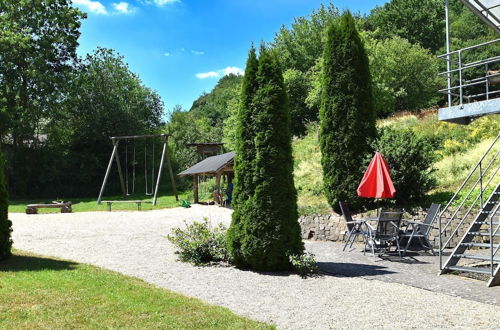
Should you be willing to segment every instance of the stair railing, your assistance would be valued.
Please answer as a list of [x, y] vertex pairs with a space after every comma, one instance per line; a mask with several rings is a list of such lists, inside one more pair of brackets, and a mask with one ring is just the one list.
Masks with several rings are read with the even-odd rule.
[[496, 249], [494, 251], [494, 238], [500, 228], [500, 224], [498, 225], [497, 226], [495, 230], [493, 230], [493, 221], [496, 216], [498, 218], [497, 213], [500, 207], [500, 203], [497, 203], [492, 211], [492, 212], [489, 217], [489, 229], [490, 251], [490, 265], [491, 277], [495, 276], [494, 275], [494, 260], [496, 253], [497, 253], [500, 246], [500, 242], [498, 245]]
[[[483, 196], [500, 169], [500, 164], [494, 164], [499, 157], [500, 153], [500, 149], [495, 152], [493, 156], [489, 161], [485, 161], [487, 157], [500, 139], [500, 132], [477, 163], [470, 172], [459, 188], [441, 212], [438, 219], [439, 241], [439, 257], [440, 269], [443, 269], [443, 251], [450, 246], [453, 238], [458, 232], [471, 212], [479, 201], [478, 209], [484, 208], [484, 200]], [[447, 212], [453, 204], [457, 202], [461, 197], [463, 199], [443, 226], [443, 220]], [[468, 200], [470, 205], [463, 215], [457, 218]], [[478, 195], [474, 198], [473, 192], [478, 191]], [[473, 178], [477, 176], [477, 180], [473, 183]], [[446, 230], [450, 231], [450, 235], [446, 235]], [[459, 224], [453, 224], [456, 219]], [[471, 184], [472, 188], [467, 188]], [[465, 197], [461, 196], [465, 193]], [[443, 240], [447, 237], [446, 241]]]

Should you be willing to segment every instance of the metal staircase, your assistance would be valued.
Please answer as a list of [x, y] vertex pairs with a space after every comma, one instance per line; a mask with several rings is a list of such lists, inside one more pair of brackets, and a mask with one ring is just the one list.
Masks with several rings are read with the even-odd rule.
[[[439, 254], [441, 275], [452, 271], [482, 274], [489, 276], [488, 286], [500, 285], [500, 252], [497, 257], [500, 245], [500, 176], [496, 176], [500, 169], [500, 134], [498, 134], [494, 141], [469, 174], [461, 186], [440, 214], [438, 223], [439, 229]], [[446, 250], [452, 248], [456, 238], [462, 234], [462, 237], [444, 263], [443, 258]], [[484, 203], [484, 197], [489, 195], [488, 199]]]

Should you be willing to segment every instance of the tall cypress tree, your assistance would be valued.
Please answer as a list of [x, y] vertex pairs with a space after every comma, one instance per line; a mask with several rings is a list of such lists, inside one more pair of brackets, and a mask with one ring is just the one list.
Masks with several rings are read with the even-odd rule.
[[252, 44], [249, 54], [242, 86], [241, 97], [241, 101], [237, 115], [236, 140], [236, 153], [234, 165], [235, 174], [232, 206], [234, 211], [232, 217], [232, 222], [227, 235], [227, 243], [229, 252], [232, 257], [234, 263], [238, 265], [244, 265], [245, 263], [241, 254], [241, 237], [244, 231], [245, 217], [250, 216], [249, 211], [254, 189], [253, 188], [253, 161], [255, 157], [254, 150], [255, 146], [254, 142], [255, 136], [253, 121], [253, 116], [255, 108], [253, 102], [258, 86], [257, 81], [258, 61], [255, 49]]
[[321, 146], [325, 193], [329, 203], [335, 211], [339, 211], [338, 201], [347, 201], [353, 209], [361, 209], [361, 201], [356, 194], [356, 190], [362, 177], [364, 159], [371, 150], [368, 142], [376, 136], [374, 107], [372, 101], [371, 82], [368, 59], [362, 42], [356, 29], [355, 22], [351, 14], [346, 11], [339, 22], [331, 21], [328, 26], [323, 59], [322, 96], [320, 113], [321, 127]]
[[[293, 161], [292, 157], [289, 102], [287, 96], [279, 63], [274, 53], [262, 47], [258, 61], [258, 70], [256, 74], [256, 84], [257, 88], [250, 103], [253, 111], [251, 119], [253, 129], [254, 145], [248, 144], [249, 149], [244, 151], [250, 156], [252, 166], [250, 187], [245, 187], [252, 193], [246, 205], [245, 216], [240, 216], [241, 222], [239, 228], [240, 247], [237, 253], [233, 250], [232, 256], [237, 255], [236, 263], [240, 266], [249, 266], [254, 269], [261, 270], [283, 270], [291, 268], [288, 255], [293, 254], [302, 254], [304, 248], [301, 240], [297, 209], [297, 198], [293, 180]], [[236, 173], [241, 169], [240, 164], [236, 166]], [[241, 214], [239, 210], [235, 210], [235, 214]], [[232, 227], [236, 224], [234, 217]], [[245, 80], [250, 79], [254, 77], [245, 77]], [[242, 101], [245, 103], [245, 94]]]
[[12, 243], [11, 237], [11, 226], [12, 224], [10, 220], [8, 220], [8, 198], [5, 180], [4, 170], [5, 166], [2, 152], [0, 149], [0, 260], [4, 259], [10, 256]]

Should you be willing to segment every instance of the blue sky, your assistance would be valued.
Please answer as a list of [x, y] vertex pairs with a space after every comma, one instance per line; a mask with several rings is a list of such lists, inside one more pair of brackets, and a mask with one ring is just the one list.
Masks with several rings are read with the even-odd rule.
[[[139, 75], [145, 84], [158, 92], [164, 101], [167, 111], [177, 104], [182, 105], [184, 109], [189, 109], [196, 98], [204, 91], [209, 92], [221, 76], [229, 72], [238, 73], [243, 71], [250, 42], [271, 41], [281, 25], [291, 25], [294, 17], [308, 15], [322, 3], [329, 4], [324, 0], [73, 0], [74, 5], [88, 13], [88, 18], [82, 22], [79, 52], [81, 57], [99, 47], [105, 47], [114, 49], [124, 56], [131, 69]], [[365, 13], [378, 4], [383, 4], [383, 0], [340, 0], [332, 2], [339, 8]]]

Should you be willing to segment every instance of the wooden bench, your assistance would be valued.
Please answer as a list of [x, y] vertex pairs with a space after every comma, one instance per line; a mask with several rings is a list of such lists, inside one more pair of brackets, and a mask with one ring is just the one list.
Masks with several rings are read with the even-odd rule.
[[103, 203], [107, 203], [108, 209], [111, 213], [112, 205], [114, 203], [136, 203], [138, 211], [140, 211], [142, 208], [142, 203], [150, 203], [149, 201], [139, 200], [116, 200], [112, 201], [102, 201]]
[[36, 214], [38, 213], [38, 209], [43, 208], [60, 208], [62, 214], [63, 213], [72, 213], [72, 203], [70, 202], [62, 202], [64, 203], [57, 202], [53, 202], [55, 203], [39, 204], [31, 204], [27, 205], [26, 210], [26, 214]]

